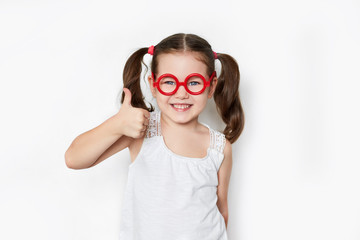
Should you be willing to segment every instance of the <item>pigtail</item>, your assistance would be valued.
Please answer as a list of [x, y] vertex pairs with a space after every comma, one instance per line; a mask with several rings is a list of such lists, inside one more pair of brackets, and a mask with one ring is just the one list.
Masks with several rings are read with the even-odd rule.
[[244, 127], [244, 113], [241, 104], [239, 94], [240, 73], [238, 65], [235, 59], [229, 55], [225, 54], [217, 53], [217, 56], [221, 63], [221, 73], [218, 78], [218, 82], [214, 94], [214, 101], [215, 101], [217, 110], [220, 115], [226, 126], [223, 132], [228, 140], [232, 143], [235, 142], [240, 135]]
[[[142, 63], [146, 68], [146, 72], [148, 71], [148, 67], [146, 65], [143, 61], [144, 55], [148, 53], [148, 48], [140, 48], [130, 56], [125, 65], [123, 73], [123, 87], [129, 89], [132, 95], [131, 104], [133, 107], [142, 108], [150, 112], [154, 111], [154, 108], [150, 102], [150, 108], [147, 107], [144, 101], [145, 97], [143, 95], [140, 84], [140, 81], [142, 69]], [[121, 103], [122, 104], [124, 100], [125, 96], [125, 92], [122, 92]]]

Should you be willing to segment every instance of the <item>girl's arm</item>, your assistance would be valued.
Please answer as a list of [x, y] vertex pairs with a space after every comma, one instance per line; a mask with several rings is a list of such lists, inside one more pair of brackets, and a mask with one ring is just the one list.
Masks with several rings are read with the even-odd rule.
[[[121, 117], [117, 114], [108, 119], [104, 122], [98, 126], [76, 137], [73, 141], [70, 146], [67, 150], [65, 154], [65, 160], [67, 167], [74, 169], [82, 169], [91, 167], [97, 164], [103, 160], [120, 151], [129, 146], [134, 138], [126, 137], [128, 136], [123, 135], [122, 128]], [[111, 147], [111, 154], [108, 150], [106, 155], [105, 151]]]
[[218, 198], [217, 205], [221, 214], [223, 215], [225, 221], [226, 227], [227, 229], [228, 221], [228, 203], [227, 198], [228, 192], [228, 188], [230, 180], [231, 173], [232, 167], [232, 146], [230, 142], [226, 139], [226, 143], [224, 149], [224, 158], [218, 172], [218, 180], [219, 180], [217, 192]]
[[82, 169], [94, 166], [105, 159], [131, 145], [135, 138], [141, 138], [145, 135], [147, 127], [149, 123], [150, 114], [147, 110], [140, 108], [132, 107], [131, 102], [131, 93], [129, 89], [124, 88], [125, 97], [119, 112], [105, 121], [104, 123], [76, 137], [68, 149], [65, 154], [65, 159], [67, 167], [74, 169]]

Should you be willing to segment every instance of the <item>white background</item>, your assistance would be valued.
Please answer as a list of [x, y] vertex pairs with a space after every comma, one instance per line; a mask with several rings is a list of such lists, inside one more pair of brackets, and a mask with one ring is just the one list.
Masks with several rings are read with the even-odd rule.
[[[178, 32], [195, 33], [209, 41], [214, 51], [230, 54], [238, 61], [241, 75], [240, 95], [245, 113], [245, 128], [238, 141], [233, 144], [233, 167], [229, 190], [229, 214], [228, 235], [231, 240], [259, 240], [268, 239], [317, 240], [360, 239], [360, 180], [359, 127], [360, 5], [359, 1], [322, 1], [318, 0], [292, 1], [188, 1], [99, 1], [0, 1], [0, 93], [1, 115], [0, 134], [1, 138], [0, 183], [0, 239], [75, 240], [118, 239], [121, 206], [130, 158], [127, 148], [91, 169], [75, 170], [66, 167], [64, 157], [65, 151], [76, 136], [97, 126], [117, 112], [120, 106], [118, 94], [122, 88], [122, 71], [127, 58], [138, 48], [155, 45], [164, 38]], [[224, 126], [219, 117], [212, 117], [214, 104], [210, 101], [208, 107], [200, 119], [219, 131]], [[144, 60], [151, 60], [148, 54]]]

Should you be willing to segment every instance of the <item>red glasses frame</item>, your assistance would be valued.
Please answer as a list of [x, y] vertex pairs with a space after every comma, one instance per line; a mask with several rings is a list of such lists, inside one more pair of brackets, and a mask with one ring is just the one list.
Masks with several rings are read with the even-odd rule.
[[[202, 75], [198, 73], [192, 73], [187, 76], [184, 81], [185, 82], [179, 82], [178, 78], [172, 74], [168, 73], [164, 74], [159, 77], [157, 81], [155, 81], [155, 77], [153, 72], [151, 73], [154, 80], [153, 85], [153, 87], [156, 87], [161, 94], [169, 96], [172, 95], [175, 93], [176, 93], [180, 86], [184, 86], [187, 92], [193, 95], [198, 95], [202, 93], [206, 88], [210, 86], [210, 83], [214, 76], [216, 76], [216, 71], [214, 71], [211, 76], [210, 75], [209, 81], [206, 81], [205, 77]], [[176, 82], [176, 87], [173, 91], [169, 93], [163, 92], [160, 88], [159, 83], [162, 78], [164, 78], [165, 77], [172, 77]], [[203, 81], [204, 83], [204, 87], [198, 92], [191, 92], [187, 87], [187, 81], [194, 76], [200, 77]]]

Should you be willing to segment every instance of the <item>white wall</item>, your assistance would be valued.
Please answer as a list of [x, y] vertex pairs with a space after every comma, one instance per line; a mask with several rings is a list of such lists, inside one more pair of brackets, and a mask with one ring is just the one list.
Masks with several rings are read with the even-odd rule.
[[[117, 94], [122, 88], [122, 71], [127, 58], [138, 48], [154, 45], [167, 36], [178, 32], [195, 33], [207, 39], [215, 51], [230, 54], [238, 60], [241, 74], [240, 92], [246, 120], [244, 132], [233, 146], [233, 168], [229, 192], [229, 239], [256, 240], [270, 239], [315, 240], [360, 239], [360, 182], [359, 125], [360, 5], [358, 1], [217, 1], [213, 0], [201, 1], [131, 1], [18, 1], [0, 1], [0, 98], [1, 110], [0, 139], [1, 146], [0, 177], [0, 239], [75, 240], [118, 239], [121, 206], [130, 157], [127, 149], [113, 156], [95, 167], [84, 170], [73, 170], [65, 167], [64, 152], [76, 136], [98, 125], [117, 112], [120, 106]], [[210, 120], [210, 110], [215, 106], [211, 103], [201, 119], [221, 131], [223, 124], [219, 119]]]

